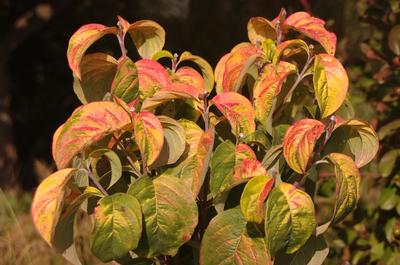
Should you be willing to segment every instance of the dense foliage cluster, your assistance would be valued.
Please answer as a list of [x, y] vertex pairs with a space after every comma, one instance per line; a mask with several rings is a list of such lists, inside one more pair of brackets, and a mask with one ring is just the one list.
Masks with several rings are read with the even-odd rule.
[[[92, 23], [81, 27], [70, 39], [67, 56], [74, 78], [74, 90], [83, 104], [56, 131], [53, 138], [53, 154], [58, 170], [43, 181], [37, 189], [32, 206], [32, 217], [39, 232], [48, 243], [62, 252], [74, 264], [93, 264], [89, 260], [114, 261], [124, 264], [199, 264], [204, 265], [227, 264], [322, 264], [329, 251], [323, 236], [328, 227], [341, 221], [354, 210], [360, 197], [360, 168], [369, 163], [378, 151], [378, 137], [370, 126], [354, 117], [347, 94], [349, 81], [345, 69], [335, 56], [336, 36], [325, 29], [323, 21], [302, 11], [288, 16], [283, 9], [278, 17], [271, 21], [261, 17], [250, 18], [247, 26], [249, 42], [240, 43], [220, 59], [214, 71], [204, 59], [187, 51], [177, 56], [163, 49], [166, 31], [158, 24], [147, 19], [130, 24], [119, 16], [117, 28]], [[327, 218], [319, 218], [317, 199], [320, 193], [320, 182], [330, 175], [335, 182], [334, 202]], [[117, 59], [105, 53], [85, 53], [90, 46], [105, 35], [115, 35], [121, 48], [121, 57]], [[128, 56], [124, 41], [128, 35], [132, 41], [141, 59], [135, 61]], [[93, 221], [92, 227], [82, 227], [78, 221], [83, 218]], [[86, 241], [90, 247], [90, 258], [85, 250]]]

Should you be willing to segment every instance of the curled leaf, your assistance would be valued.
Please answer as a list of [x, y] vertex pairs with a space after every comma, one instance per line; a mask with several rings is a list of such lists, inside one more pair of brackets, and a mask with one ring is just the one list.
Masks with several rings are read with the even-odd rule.
[[308, 46], [307, 43], [302, 40], [298, 39], [293, 39], [295, 40], [288, 40], [281, 43], [276, 47], [276, 50], [272, 60], [272, 63], [275, 65], [280, 61], [282, 57], [286, 58], [302, 52], [306, 53], [309, 58], [310, 54], [310, 51]]
[[223, 86], [223, 80], [224, 76], [225, 68], [226, 61], [230, 58], [231, 54], [232, 53], [228, 53], [221, 57], [221, 58], [218, 62], [215, 69], [214, 74], [216, 82], [216, 91], [218, 94], [224, 91]]
[[107, 102], [93, 102], [82, 106], [76, 109], [62, 127], [60, 131], [56, 131], [57, 137], [53, 137], [56, 141], [53, 145], [53, 154], [57, 167], [60, 169], [67, 167], [74, 156], [86, 148], [100, 140], [105, 136], [112, 133], [121, 131], [128, 128], [131, 123], [130, 115], [121, 107], [117, 104], [113, 102]]
[[283, 144], [283, 154], [288, 165], [296, 172], [301, 174], [305, 174], [315, 145], [317, 141], [325, 129], [325, 125], [318, 120], [308, 119], [305, 119], [298, 121], [288, 128], [284, 137]]
[[274, 25], [268, 20], [262, 17], [252, 17], [248, 22], [247, 26], [248, 36], [249, 39], [252, 44], [262, 43], [264, 40], [269, 39], [274, 39], [276, 38], [276, 34]]
[[288, 17], [284, 22], [284, 27], [289, 27], [297, 31], [318, 42], [322, 45], [326, 52], [332, 55], [336, 54], [335, 53], [336, 47], [336, 35], [333, 33], [326, 30], [324, 26], [325, 22], [318, 18], [310, 16], [307, 12], [296, 12]]
[[345, 99], [347, 94], [349, 82], [346, 71], [342, 65], [334, 56], [327, 54], [319, 54], [315, 56], [313, 81], [316, 98], [321, 113], [321, 117], [324, 118], [334, 113], [341, 106]]
[[181, 67], [177, 70], [175, 74], [178, 78], [180, 82], [187, 84], [197, 89], [199, 91], [198, 92], [197, 96], [201, 95], [204, 93], [205, 89], [205, 82], [202, 76], [194, 69], [190, 67]]
[[215, 96], [212, 100], [212, 104], [215, 104], [219, 111], [224, 115], [231, 125], [232, 131], [236, 136], [243, 134], [242, 137], [246, 136], [255, 131], [255, 112], [253, 107], [247, 98], [237, 93], [233, 92], [225, 92]]
[[107, 27], [103, 25], [99, 24], [88, 24], [79, 28], [72, 36], [69, 41], [67, 55], [69, 65], [75, 76], [81, 79], [81, 74], [80, 67], [81, 61], [87, 49], [96, 41], [104, 36], [108, 34], [117, 34], [117, 28], [113, 27]]

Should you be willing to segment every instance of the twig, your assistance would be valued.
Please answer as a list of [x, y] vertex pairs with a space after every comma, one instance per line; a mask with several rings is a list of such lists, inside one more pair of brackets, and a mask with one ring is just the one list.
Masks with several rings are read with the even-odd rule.
[[95, 185], [105, 196], [109, 196], [109, 194], [103, 187], [93, 174], [88, 165], [85, 166], [85, 171], [86, 171], [89, 177]]

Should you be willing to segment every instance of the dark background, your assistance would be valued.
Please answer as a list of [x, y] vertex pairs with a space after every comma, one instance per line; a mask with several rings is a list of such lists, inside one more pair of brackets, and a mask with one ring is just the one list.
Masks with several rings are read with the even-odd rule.
[[[116, 24], [118, 14], [130, 22], [142, 19], [152, 19], [161, 24], [167, 32], [165, 49], [179, 53], [188, 50], [207, 59], [213, 67], [221, 56], [228, 52], [235, 44], [247, 40], [246, 23], [251, 16], [262, 16], [272, 20], [279, 12], [280, 8], [285, 7], [289, 14], [301, 10], [305, 10], [328, 21], [326, 26], [337, 34], [339, 42], [337, 55], [348, 63], [357, 58], [355, 50], [347, 52], [360, 38], [359, 30], [354, 30], [359, 20], [355, 10], [356, 0], [319, 1], [315, 0], [197, 0], [132, 0], [128, 1], [108, 0], [99, 1], [89, 0], [40, 1], [36, 0], [0, 0], [0, 186], [17, 186], [27, 190], [36, 186], [41, 176], [54, 167], [51, 155], [51, 140], [54, 131], [80, 103], [72, 90], [72, 75], [67, 63], [66, 52], [69, 38], [81, 25], [89, 23], [99, 23], [112, 26]], [[113, 54], [118, 51], [116, 42], [106, 38], [95, 44], [95, 49], [99, 49]]]

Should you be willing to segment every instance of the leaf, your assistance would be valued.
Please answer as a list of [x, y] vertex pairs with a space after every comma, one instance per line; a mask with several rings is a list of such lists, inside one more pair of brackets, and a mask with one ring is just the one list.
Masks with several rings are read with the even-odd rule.
[[224, 70], [222, 86], [224, 92], [231, 91], [237, 92], [243, 85], [245, 80], [246, 74], [250, 67], [258, 60], [262, 58], [263, 54], [262, 50], [252, 45], [248, 44], [242, 46], [231, 52], [229, 58], [226, 59]]
[[314, 148], [317, 141], [325, 129], [325, 125], [318, 120], [308, 119], [303, 119], [296, 122], [288, 128], [284, 137], [283, 144], [283, 154], [288, 165], [296, 172], [301, 174], [305, 174]]
[[178, 78], [180, 82], [190, 85], [198, 90], [197, 95], [198, 96], [199, 96], [203, 94], [205, 90], [205, 82], [202, 76], [194, 69], [190, 67], [184, 66], [186, 67], [181, 67], [177, 70], [175, 74]]
[[138, 51], [139, 55], [143, 58], [152, 58], [157, 52], [161, 51], [165, 43], [165, 30], [157, 23], [153, 21], [149, 20], [141, 20], [130, 24], [127, 30]]
[[277, 264], [303, 265], [320, 265], [324, 264], [324, 261], [327, 257], [329, 253], [329, 248], [323, 236], [322, 235], [317, 237], [313, 235], [308, 240], [298, 251], [293, 254], [289, 255], [286, 254], [277, 256], [275, 262]]
[[133, 117], [134, 135], [135, 140], [138, 146], [142, 156], [142, 158], [145, 162], [147, 166], [151, 166], [156, 160], [159, 156], [163, 147], [164, 141], [164, 131], [160, 121], [153, 113], [147, 112], [141, 112]]
[[179, 159], [185, 150], [185, 131], [183, 127], [179, 123], [173, 119], [166, 116], [158, 116], [158, 120], [159, 119], [163, 128], [164, 134], [164, 143], [160, 154], [157, 159], [152, 166], [152, 168], [156, 168], [160, 166], [173, 164]]
[[[361, 121], [352, 119], [342, 122], [338, 122], [336, 128], [331, 136], [335, 137], [336, 135], [341, 133], [341, 129], [343, 129], [345, 133], [343, 137], [351, 152], [352, 153], [348, 155], [354, 155], [356, 166], [360, 168], [369, 163], [376, 155], [378, 151], [379, 147], [379, 141], [377, 135], [370, 125]], [[336, 144], [338, 143], [328, 142], [330, 144]]]
[[190, 99], [198, 101], [197, 95], [197, 89], [190, 85], [182, 83], [171, 83], [157, 92], [151, 97], [147, 98], [143, 103], [141, 111], [151, 111], [163, 104], [170, 101], [177, 99]]
[[73, 85], [74, 91], [78, 97], [80, 101], [84, 104], [95, 101], [101, 101], [107, 93], [111, 91], [111, 85], [113, 81], [115, 74], [117, 70], [117, 66], [118, 62], [115, 58], [107, 54], [103, 53], [94, 53], [83, 56], [80, 66], [81, 76], [81, 80], [74, 75], [74, 81]]
[[352, 158], [340, 153], [332, 153], [325, 157], [330, 162], [334, 169], [336, 180], [336, 196], [334, 212], [332, 219], [332, 223], [336, 223], [344, 219], [348, 214], [354, 210], [360, 197], [360, 174], [358, 169]]
[[64, 169], [56, 172], [44, 179], [38, 187], [35, 193], [32, 204], [31, 211], [32, 218], [36, 228], [45, 241], [51, 246], [53, 245], [53, 238], [55, 233], [55, 229], [60, 219], [62, 210], [65, 203], [65, 199], [70, 191], [66, 185], [76, 171], [76, 169], [70, 168]]
[[243, 138], [243, 142], [247, 144], [256, 144], [260, 146], [264, 149], [267, 149], [271, 145], [270, 141], [267, 136], [265, 132], [261, 130], [257, 130]]
[[275, 54], [272, 60], [272, 65], [277, 65], [279, 61], [280, 61], [282, 57], [289, 57], [304, 51], [307, 55], [309, 58], [310, 56], [310, 52], [307, 43], [302, 40], [298, 39], [293, 39], [295, 40], [288, 40], [283, 42], [279, 44], [276, 48]]
[[283, 149], [281, 143], [280, 145], [272, 146], [266, 153], [262, 161], [262, 165], [268, 170], [274, 167], [274, 165], [278, 163], [279, 161], [279, 159]]
[[283, 27], [289, 27], [320, 43], [324, 48], [327, 53], [333, 55], [335, 54], [336, 46], [336, 35], [333, 33], [326, 30], [324, 26], [325, 22], [321, 19], [310, 16], [307, 12], [296, 12], [289, 16], [284, 22]]
[[116, 74], [112, 83], [111, 90], [113, 94], [127, 103], [131, 102], [133, 100], [137, 97], [139, 88], [139, 84], [137, 70], [135, 64], [127, 57], [121, 57], [118, 61], [118, 65]]
[[169, 255], [174, 256], [180, 247], [191, 238], [198, 221], [198, 213], [196, 203], [191, 191], [178, 178], [166, 175], [161, 175], [152, 181], [149, 177], [143, 177], [134, 182], [129, 188], [128, 193], [138, 199], [141, 205], [145, 223], [145, 231], [149, 248], [147, 257], [152, 257], [160, 255]]
[[93, 231], [90, 238], [90, 244], [93, 254], [103, 262], [107, 262], [120, 257], [126, 254], [131, 250], [136, 248], [140, 240], [142, 229], [142, 217], [140, 205], [137, 199], [129, 194], [120, 193], [116, 193], [112, 195], [102, 198], [95, 209], [94, 216], [95, 221]]
[[313, 80], [315, 93], [318, 105], [321, 112], [321, 117], [325, 118], [334, 113], [341, 106], [345, 99], [348, 91], [349, 80], [346, 71], [342, 65], [334, 56], [327, 54], [319, 54], [315, 56], [314, 67], [314, 75]]
[[264, 203], [269, 193], [272, 188], [275, 179], [268, 176], [256, 176], [249, 181], [246, 185], [244, 189], [240, 200], [240, 204], [241, 210], [245, 218], [249, 222], [262, 223], [265, 215]]
[[121, 178], [122, 174], [122, 166], [121, 161], [118, 156], [114, 151], [107, 149], [98, 149], [94, 151], [89, 155], [89, 156], [93, 158], [99, 159], [103, 156], [107, 157], [108, 160], [110, 165], [111, 173], [111, 179], [109, 184], [108, 187], [109, 188], [112, 186]]
[[174, 57], [172, 53], [167, 50], [162, 50], [154, 54], [152, 58], [151, 58], [153, 61], [157, 61], [163, 58], [168, 58], [173, 59]]
[[194, 196], [197, 196], [204, 181], [208, 168], [208, 163], [210, 159], [214, 142], [214, 127], [205, 132], [195, 123], [184, 119], [179, 121], [186, 133], [186, 141], [189, 146], [185, 159], [180, 162], [174, 167], [166, 170], [165, 173], [175, 176], [181, 179], [186, 186], [191, 188]]
[[379, 170], [381, 174], [382, 177], [388, 177], [392, 172], [396, 164], [398, 157], [400, 157], [400, 149], [394, 149], [385, 153], [379, 162]]
[[379, 205], [382, 210], [388, 211], [394, 209], [398, 203], [399, 203], [400, 199], [399, 195], [397, 195], [397, 189], [394, 187], [387, 187], [383, 189], [380, 195], [379, 201]]
[[262, 17], [251, 17], [247, 25], [248, 37], [251, 43], [255, 45], [258, 44], [262, 43], [264, 40], [269, 39], [276, 39], [276, 34], [274, 25], [268, 20]]
[[215, 96], [211, 101], [226, 118], [229, 122], [231, 126], [232, 132], [237, 136], [244, 134], [240, 137], [244, 137], [255, 131], [255, 112], [253, 107], [247, 98], [237, 93], [233, 92], [225, 92]]
[[259, 79], [254, 87], [253, 95], [255, 107], [255, 112], [257, 120], [260, 121], [263, 126], [266, 127], [268, 117], [272, 109], [273, 101], [281, 91], [281, 88], [288, 75], [295, 72], [297, 69], [295, 65], [282, 61], [275, 67], [272, 63], [264, 67]]
[[212, 68], [207, 61], [200, 57], [201, 56], [194, 55], [187, 51], [186, 51], [181, 54], [178, 64], [181, 62], [186, 61], [191, 61], [197, 64], [201, 70], [204, 80], [205, 85], [205, 89], [207, 92], [211, 92], [214, 86], [214, 79], [213, 70]]
[[89, 47], [96, 41], [104, 36], [108, 34], [117, 34], [117, 28], [113, 27], [107, 27], [103, 25], [99, 24], [88, 24], [79, 28], [71, 37], [69, 41], [67, 55], [69, 66], [77, 78], [81, 79], [81, 74], [80, 67], [82, 58]]
[[224, 76], [225, 68], [226, 61], [230, 58], [231, 54], [232, 53], [228, 53], [221, 57], [216, 66], [214, 73], [216, 84], [216, 90], [217, 94], [221, 93], [224, 91], [223, 86], [223, 80]]
[[266, 240], [272, 257], [278, 251], [283, 248], [286, 248], [286, 253], [290, 254], [295, 252], [301, 248], [312, 234], [316, 226], [314, 204], [308, 194], [287, 183], [283, 183], [271, 190], [267, 201], [266, 207], [265, 224]]
[[231, 265], [235, 264], [258, 265], [262, 264], [267, 265], [271, 265], [272, 263], [264, 240], [262, 231], [254, 224], [248, 224], [239, 209], [231, 209], [226, 211], [225, 211], [213, 218], [207, 228], [202, 241], [200, 251], [200, 265]]
[[117, 104], [113, 102], [92, 102], [76, 109], [58, 132], [57, 131], [58, 137], [54, 137], [56, 141], [53, 145], [53, 153], [54, 159], [58, 168], [61, 169], [66, 167], [70, 164], [73, 157], [86, 148], [102, 139], [104, 136], [127, 129], [131, 123], [130, 115], [121, 107]]
[[379, 140], [383, 140], [383, 139], [392, 135], [397, 131], [400, 129], [400, 119], [396, 119], [386, 124], [380, 128], [378, 132]]
[[171, 83], [168, 73], [161, 64], [152, 60], [148, 59], [141, 59], [135, 63], [139, 79], [139, 89], [140, 95], [142, 99], [153, 96], [157, 91]]
[[396, 25], [389, 31], [388, 38], [388, 45], [390, 49], [395, 55], [399, 56], [400, 54], [400, 25]]
[[212, 196], [214, 197], [218, 194], [231, 189], [236, 186], [247, 181], [255, 176], [267, 175], [267, 174], [261, 163], [257, 161], [254, 153], [251, 148], [244, 144], [234, 145], [229, 141], [225, 141], [216, 148], [210, 162], [210, 191]]

